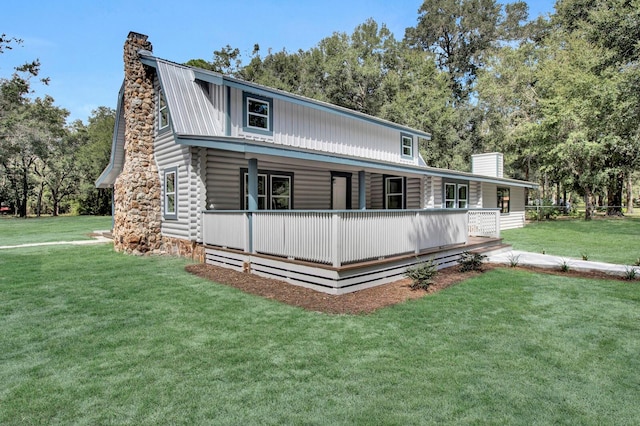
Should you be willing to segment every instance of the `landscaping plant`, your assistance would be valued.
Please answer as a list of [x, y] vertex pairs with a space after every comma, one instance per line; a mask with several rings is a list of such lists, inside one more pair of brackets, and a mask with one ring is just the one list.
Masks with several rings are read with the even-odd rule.
[[431, 259], [425, 262], [408, 269], [405, 275], [412, 280], [411, 289], [421, 289], [426, 290], [432, 283], [434, 278], [437, 273], [437, 267]]
[[483, 260], [488, 256], [477, 253], [473, 253], [466, 251], [462, 253], [458, 262], [460, 266], [460, 272], [477, 271], [482, 271]]

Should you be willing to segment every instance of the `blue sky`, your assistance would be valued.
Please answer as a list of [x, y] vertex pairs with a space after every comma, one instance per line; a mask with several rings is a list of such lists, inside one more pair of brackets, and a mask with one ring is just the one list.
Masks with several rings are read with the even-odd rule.
[[[310, 48], [334, 32], [351, 33], [356, 26], [369, 18], [385, 24], [399, 40], [403, 37], [405, 28], [416, 25], [421, 0], [328, 0], [318, 1], [296, 0], [172, 0], [117, 0], [95, 1], [66, 0], [62, 1], [9, 1], [3, 5], [0, 17], [0, 33], [23, 39], [24, 44], [0, 55], [0, 78], [9, 78], [14, 67], [27, 61], [39, 58], [42, 64], [42, 75], [51, 78], [50, 86], [34, 85], [37, 96], [52, 95], [56, 104], [70, 111], [70, 120], [80, 119], [86, 122], [92, 110], [99, 106], [115, 108], [118, 91], [122, 81], [122, 47], [129, 30], [147, 34], [157, 56], [178, 62], [196, 58], [211, 60], [214, 51], [228, 44], [241, 50], [243, 57], [249, 57], [255, 43], [259, 44], [264, 55], [268, 49], [293, 51]], [[528, 0], [530, 18], [553, 12], [554, 0]]]

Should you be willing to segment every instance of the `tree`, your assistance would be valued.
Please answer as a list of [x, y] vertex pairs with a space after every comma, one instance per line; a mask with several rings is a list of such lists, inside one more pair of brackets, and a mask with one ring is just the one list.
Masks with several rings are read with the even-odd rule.
[[110, 108], [102, 106], [93, 111], [87, 126], [75, 122], [72, 131], [72, 136], [78, 140], [79, 144], [77, 159], [77, 167], [81, 177], [79, 192], [77, 199], [78, 214], [111, 215], [111, 189], [95, 188], [95, 182], [110, 161], [111, 147], [115, 125], [116, 111]]
[[438, 66], [449, 74], [451, 89], [458, 100], [466, 100], [470, 93], [478, 71], [484, 64], [486, 52], [497, 42], [513, 40], [522, 37], [521, 22], [527, 19], [528, 9], [526, 3], [519, 1], [509, 5], [505, 9], [493, 0], [425, 0], [419, 9], [418, 25], [406, 29], [405, 39], [412, 47], [435, 53]]

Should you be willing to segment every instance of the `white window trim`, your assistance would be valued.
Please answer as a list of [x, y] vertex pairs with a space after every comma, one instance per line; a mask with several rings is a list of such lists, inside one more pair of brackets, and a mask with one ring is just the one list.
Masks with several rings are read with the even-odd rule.
[[[264, 193], [258, 193], [258, 209], [260, 205], [260, 199], [264, 199], [264, 206], [268, 208], [267, 199], [267, 174], [258, 174], [258, 179], [263, 178], [264, 182], [263, 187]], [[247, 210], [249, 209], [248, 204], [249, 191], [248, 188], [248, 172], [244, 172], [244, 189], [245, 193], [244, 198], [244, 209]], [[258, 190], [260, 189], [260, 185], [258, 185]]]
[[[270, 186], [271, 191], [270, 196], [271, 206], [270, 204], [270, 209], [275, 210], [274, 205], [274, 199], [288, 199], [287, 207], [288, 206], [287, 210], [291, 210], [291, 176], [284, 175], [272, 174], [270, 177]], [[273, 179], [275, 178], [286, 179], [288, 182], [289, 192], [287, 196], [278, 195], [274, 195], [273, 190]]]
[[[453, 183], [445, 183], [445, 187], [444, 196], [445, 196], [444, 205], [445, 208], [456, 208], [457, 202], [456, 198], [457, 192], [457, 184]], [[448, 194], [448, 190], [446, 189], [451, 185], [454, 189], [454, 198], [446, 198]], [[452, 202], [452, 207], [448, 207], [448, 202]]]
[[[401, 156], [404, 158], [413, 158], [414, 156], [413, 143], [413, 137], [409, 135], [405, 134], [401, 134]], [[408, 153], [405, 153], [405, 148], [408, 148]]]
[[[163, 130], [169, 126], [169, 114], [166, 99], [163, 92], [160, 89], [159, 93], [159, 98], [158, 121], [158, 129]], [[167, 122], [163, 123], [163, 114], [166, 110], [166, 121]]]
[[[456, 190], [457, 188], [456, 197], [457, 195], [457, 200], [456, 204], [457, 208], [463, 209], [467, 209], [469, 204], [469, 192], [468, 185], [466, 184], [458, 184]], [[461, 188], [465, 188], [465, 192], [466, 198], [462, 199], [460, 197], [460, 190]], [[460, 203], [463, 199], [465, 203], [464, 206], [460, 206]]]
[[[178, 193], [178, 172], [177, 167], [173, 167], [165, 170], [164, 177], [164, 202], [163, 215], [165, 219], [177, 219]], [[173, 176], [173, 191], [168, 191], [168, 183], [170, 179], [170, 176]], [[169, 197], [173, 195], [173, 210], [169, 210]]]
[[[404, 209], [405, 203], [405, 192], [404, 194], [405, 186], [404, 177], [393, 176], [385, 177], [384, 182], [385, 187], [384, 190], [385, 194], [384, 207], [385, 209], [389, 209], [389, 197], [396, 196], [400, 195], [401, 197], [400, 209]], [[390, 180], [399, 180], [400, 184], [401, 192], [392, 193], [388, 191]]]
[[496, 188], [497, 202], [501, 201], [500, 200], [498, 196], [498, 191], [502, 190], [503, 191], [507, 190], [508, 194], [507, 205], [507, 212], [503, 211], [504, 204], [504, 192], [502, 199], [503, 199], [503, 203], [501, 204], [496, 205], [498, 206], [496, 207], [500, 209], [500, 214], [502, 215], [506, 215], [510, 214], [511, 206], [510, 200], [511, 196], [510, 197], [511, 188], [509, 187], [498, 187]]
[[[270, 123], [270, 116], [272, 112], [270, 102], [260, 99], [248, 96], [247, 95], [245, 108], [246, 112], [246, 127], [252, 129], [256, 129], [262, 131], [271, 132]], [[252, 101], [263, 104], [267, 105], [268, 114], [262, 114], [249, 111], [249, 102]], [[252, 126], [250, 123], [250, 117], [251, 115], [265, 118], [267, 126], [265, 129], [264, 127]]]

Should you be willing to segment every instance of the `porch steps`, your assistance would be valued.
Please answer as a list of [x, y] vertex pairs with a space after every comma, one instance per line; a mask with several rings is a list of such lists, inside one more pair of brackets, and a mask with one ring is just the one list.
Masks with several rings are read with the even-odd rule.
[[470, 250], [471, 253], [475, 253], [484, 255], [489, 256], [503, 253], [512, 250], [513, 248], [511, 245], [502, 243], [495, 245], [484, 247], [478, 249]]

